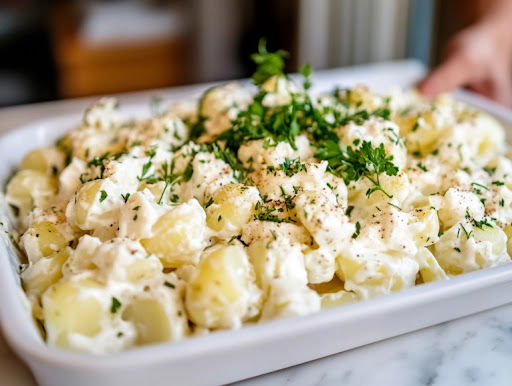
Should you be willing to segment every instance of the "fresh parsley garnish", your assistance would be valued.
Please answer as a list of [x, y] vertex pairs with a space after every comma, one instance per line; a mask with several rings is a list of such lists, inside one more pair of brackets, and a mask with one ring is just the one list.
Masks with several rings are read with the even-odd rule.
[[113, 297], [112, 296], [112, 301], [110, 310], [112, 314], [113, 313], [116, 313], [121, 306], [122, 304], [117, 298]]
[[131, 194], [129, 193], [125, 193], [127, 194], [121, 194], [121, 196], [125, 203], [127, 202]]
[[493, 225], [485, 218], [481, 219], [483, 220], [473, 220], [473, 225], [480, 229], [483, 229], [484, 225], [485, 226], [492, 228], [493, 228]]
[[428, 171], [427, 167], [423, 164], [424, 163], [418, 162], [416, 166], [425, 172], [429, 172]]
[[165, 281], [164, 284], [166, 287], [172, 288], [170, 289], [175, 289], [175, 285], [169, 282], [170, 281]]
[[101, 190], [100, 195], [99, 201], [100, 203], [104, 201], [107, 197], [108, 195], [106, 191], [105, 190]]
[[468, 232], [462, 223], [461, 225], [460, 223], [460, 227], [463, 231], [467, 239], [469, 239], [471, 236], [473, 232], [472, 231]]
[[251, 58], [257, 66], [256, 70], [252, 76], [253, 83], [256, 85], [260, 85], [273, 76], [280, 75], [284, 75], [284, 68], [285, 64], [284, 59], [288, 54], [285, 50], [279, 50], [275, 52], [271, 52], [267, 51], [266, 43], [266, 39], [260, 39], [258, 46], [258, 52], [251, 55]]
[[150, 159], [148, 162], [144, 163], [144, 164], [142, 167], [141, 175], [136, 178], [140, 181], [143, 181], [149, 177], [151, 177], [147, 175], [152, 165], [152, 161]]
[[352, 238], [355, 239], [359, 236], [361, 228], [361, 226], [359, 222], [356, 222], [355, 227], [355, 231], [352, 235]]
[[483, 192], [480, 190], [484, 189], [483, 190], [489, 191], [489, 188], [484, 185], [481, 184], [476, 182], [473, 182], [469, 185], [473, 186], [473, 190], [474, 190], [476, 194], [480, 194]]
[[363, 141], [360, 147], [356, 147], [348, 146], [344, 149], [340, 148], [336, 142], [328, 140], [321, 145], [316, 152], [315, 157], [322, 160], [327, 160], [329, 165], [328, 170], [335, 175], [342, 178], [348, 184], [353, 181], [357, 181], [363, 176], [372, 182], [374, 186], [367, 191], [365, 195], [369, 196], [379, 190], [389, 198], [393, 197], [383, 189], [380, 183], [380, 174], [384, 173], [390, 176], [395, 176], [398, 172], [398, 167], [392, 161], [394, 156], [386, 154], [383, 143], [374, 148], [370, 141]]
[[311, 87], [311, 80], [310, 78], [312, 74], [312, 66], [309, 64], [305, 64], [299, 69], [299, 73], [304, 77], [303, 88], [308, 91]]

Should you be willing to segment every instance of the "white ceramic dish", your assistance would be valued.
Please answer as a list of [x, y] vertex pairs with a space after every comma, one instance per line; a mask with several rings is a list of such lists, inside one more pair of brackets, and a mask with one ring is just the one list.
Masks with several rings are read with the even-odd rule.
[[[55, 386], [64, 385], [126, 386], [146, 384], [153, 386], [175, 384], [199, 385], [224, 383], [254, 376], [318, 358], [501, 305], [512, 301], [512, 264], [463, 275], [447, 281], [423, 285], [400, 293], [307, 316], [276, 321], [232, 331], [220, 332], [175, 343], [157, 345], [106, 356], [71, 353], [47, 347], [42, 340], [30, 317], [18, 276], [18, 262], [14, 247], [7, 237], [2, 237], [0, 244], [0, 320], [7, 339], [13, 348], [30, 367], [41, 385]], [[0, 185], [3, 191], [4, 183], [20, 159], [28, 150], [48, 143], [75, 124], [81, 115], [72, 115], [34, 123], [0, 137]], [[320, 73], [317, 77], [317, 87], [324, 89], [336, 84], [351, 84], [364, 81], [381, 89], [391, 84], [406, 85], [421, 75], [422, 68], [415, 63], [403, 67], [391, 66], [377, 72], [373, 66], [357, 71], [337, 70]], [[458, 98], [487, 111], [501, 119], [508, 127], [512, 127], [512, 112], [468, 93], [458, 93]], [[167, 97], [181, 97], [186, 94], [197, 94], [198, 86], [165, 93]], [[135, 114], [147, 113], [147, 102], [124, 107]]]

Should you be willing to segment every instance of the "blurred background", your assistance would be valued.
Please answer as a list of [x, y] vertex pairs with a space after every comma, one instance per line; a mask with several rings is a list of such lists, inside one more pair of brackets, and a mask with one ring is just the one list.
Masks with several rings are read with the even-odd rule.
[[165, 0], [53, 0], [0, 0], [0, 106], [164, 87], [197, 82], [246, 77], [254, 70], [248, 56], [256, 49], [259, 37], [266, 37], [270, 49], [282, 48], [290, 52], [289, 71], [295, 71], [300, 63], [308, 62], [319, 69], [406, 58], [416, 58], [429, 65], [438, 61], [442, 45], [456, 31], [471, 21], [471, 15], [461, 0], [448, 1], [434, 0]]

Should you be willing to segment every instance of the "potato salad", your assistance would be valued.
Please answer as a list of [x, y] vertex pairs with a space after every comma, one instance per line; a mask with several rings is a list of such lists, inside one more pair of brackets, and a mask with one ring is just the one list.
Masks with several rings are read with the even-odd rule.
[[20, 274], [35, 319], [49, 345], [76, 351], [110, 353], [144, 345], [173, 341], [286, 317], [304, 315], [376, 297], [472, 271], [509, 263], [512, 250], [512, 166], [503, 129], [497, 120], [444, 96], [429, 102], [405, 91], [380, 96], [362, 85], [321, 95], [311, 93], [311, 67], [303, 66], [300, 78], [286, 76], [282, 52], [268, 52], [263, 44], [253, 58], [257, 66], [251, 88], [233, 82], [208, 89], [199, 100], [184, 100], [155, 110], [151, 118], [134, 120], [122, 113], [115, 98], [104, 98], [91, 105], [78, 125], [51, 146], [28, 152], [6, 188], [6, 199], [18, 215], [19, 246], [28, 259]]

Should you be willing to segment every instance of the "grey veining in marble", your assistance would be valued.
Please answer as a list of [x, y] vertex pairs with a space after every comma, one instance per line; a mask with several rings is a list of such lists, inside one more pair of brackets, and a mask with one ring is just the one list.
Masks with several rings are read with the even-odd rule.
[[241, 386], [260, 386], [267, 385], [286, 386], [291, 385], [342, 386], [446, 386], [467, 385], [512, 386], [512, 304], [502, 307], [450, 322], [363, 347], [238, 383]]

